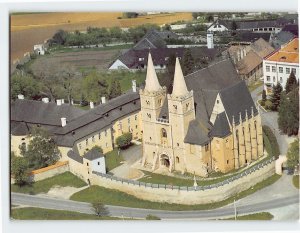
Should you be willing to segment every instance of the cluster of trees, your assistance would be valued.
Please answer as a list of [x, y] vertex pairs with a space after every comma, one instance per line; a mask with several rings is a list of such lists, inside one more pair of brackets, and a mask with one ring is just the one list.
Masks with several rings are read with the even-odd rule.
[[290, 145], [287, 154], [287, 166], [290, 168], [295, 169], [293, 168], [299, 169], [299, 139], [297, 139], [292, 143]]
[[194, 24], [194, 25], [191, 23], [187, 23], [186, 27], [182, 29], [176, 30], [177, 32], [185, 34], [190, 34], [188, 35], [192, 34], [197, 35], [201, 32], [205, 32], [206, 34], [207, 26], [204, 24]]
[[105, 44], [110, 43], [114, 41], [125, 42], [131, 42], [135, 43], [143, 37], [148, 30], [153, 29], [160, 30], [160, 27], [158, 25], [150, 24], [142, 25], [130, 28], [127, 32], [118, 27], [106, 28], [88, 27], [86, 33], [81, 32], [77, 30], [74, 32], [67, 32], [63, 30], [60, 30], [56, 32], [50, 41], [50, 45], [78, 46], [90, 45]]
[[265, 90], [263, 91], [261, 104], [266, 108], [274, 111], [278, 111], [278, 124], [279, 128], [284, 134], [291, 135], [298, 135], [299, 125], [299, 83], [296, 78], [292, 71], [288, 79], [285, 88], [284, 92], [280, 82], [273, 86], [272, 94], [270, 99], [267, 99]]
[[25, 144], [20, 146], [21, 156], [23, 157], [16, 157], [12, 152], [11, 159], [11, 171], [15, 179], [15, 183], [20, 186], [26, 184], [30, 182], [28, 174], [33, 170], [38, 169], [49, 166], [54, 164], [58, 161], [60, 157], [60, 153], [56, 144], [52, 138], [50, 138], [48, 132], [40, 128], [33, 128], [31, 133], [32, 139], [27, 146]]
[[206, 13], [200, 12], [193, 12], [192, 15], [194, 19], [198, 19], [196, 18], [200, 17], [204, 19], [209, 22], [213, 21], [214, 17], [212, 16], [217, 15], [219, 19], [220, 18], [224, 19], [227, 18], [232, 18], [233, 13], [234, 14], [238, 17], [244, 18], [245, 14], [244, 12], [234, 12], [236, 13], [228, 12], [210, 12]]
[[130, 132], [126, 132], [128, 133], [125, 133], [122, 135], [118, 137], [117, 136], [116, 142], [117, 146], [122, 149], [124, 149], [131, 145], [132, 138], [132, 134]]

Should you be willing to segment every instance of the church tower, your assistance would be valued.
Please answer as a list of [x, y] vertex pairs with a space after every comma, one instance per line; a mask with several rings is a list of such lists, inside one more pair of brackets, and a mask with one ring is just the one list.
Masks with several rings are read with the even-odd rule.
[[168, 95], [168, 100], [169, 118], [170, 124], [172, 128], [172, 144], [174, 156], [176, 162], [174, 165], [174, 170], [180, 170], [184, 171], [186, 166], [186, 160], [184, 140], [185, 136], [187, 132], [190, 121], [195, 120], [195, 113], [194, 104], [193, 91], [188, 91], [184, 77], [182, 71], [178, 58], [176, 58], [176, 62], [175, 69], [173, 89], [172, 94]]
[[141, 110], [142, 118], [143, 140], [143, 154], [142, 165], [144, 166], [147, 161], [150, 163], [154, 158], [157, 154], [158, 146], [160, 142], [157, 136], [159, 132], [156, 132], [157, 124], [157, 120], [159, 116], [161, 109], [166, 97], [166, 88], [160, 86], [155, 70], [150, 52], [149, 51], [145, 88], [140, 90]]

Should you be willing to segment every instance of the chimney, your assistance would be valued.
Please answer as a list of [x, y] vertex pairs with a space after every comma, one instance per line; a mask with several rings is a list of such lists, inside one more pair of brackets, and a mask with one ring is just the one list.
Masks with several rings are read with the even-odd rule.
[[61, 99], [61, 103], [64, 104], [64, 99]]
[[45, 103], [49, 103], [49, 98], [45, 97], [46, 98], [42, 98], [42, 101]]
[[132, 80], [132, 88], [133, 92], [136, 92], [137, 90], [136, 84], [136, 80]]
[[65, 118], [61, 118], [61, 123], [62, 127], [66, 126], [67, 122], [67, 119]]
[[102, 104], [106, 103], [106, 99], [104, 95], [102, 98], [101, 96], [101, 100]]
[[57, 106], [61, 106], [62, 102], [62, 100], [61, 99], [57, 99]]
[[22, 99], [24, 99], [24, 95], [20, 94], [18, 95], [18, 99], [24, 100]]
[[94, 102], [90, 102], [90, 108], [93, 109], [94, 107]]

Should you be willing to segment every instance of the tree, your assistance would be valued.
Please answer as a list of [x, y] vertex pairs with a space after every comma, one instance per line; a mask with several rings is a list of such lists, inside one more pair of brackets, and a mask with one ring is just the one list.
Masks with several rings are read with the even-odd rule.
[[28, 160], [29, 166], [29, 168], [33, 169], [37, 169], [49, 166], [54, 164], [58, 161], [60, 157], [60, 153], [56, 144], [52, 138], [50, 138], [48, 133], [45, 129], [34, 127], [36, 128], [33, 128], [31, 133], [32, 135], [32, 139], [29, 143], [27, 148], [24, 153], [24, 157]]
[[39, 95], [40, 91], [40, 84], [32, 77], [28, 75], [24, 75], [22, 76], [18, 74], [14, 74], [11, 78], [11, 97], [12, 99], [16, 99], [19, 93], [20, 94], [24, 95], [26, 98], [30, 99], [34, 99]]
[[187, 49], [184, 54], [183, 56], [182, 69], [184, 76], [185, 76], [193, 72], [195, 68], [195, 63], [190, 49]]
[[122, 135], [118, 137], [117, 136], [116, 142], [117, 146], [122, 149], [127, 148], [131, 143], [132, 138], [132, 134], [130, 132], [126, 132], [128, 133], [125, 133]]
[[11, 157], [11, 171], [13, 175], [15, 180], [15, 184], [21, 186], [29, 182], [29, 176], [28, 178], [29, 169], [27, 160], [23, 157], [17, 157], [13, 155]]
[[273, 93], [271, 97], [272, 106], [272, 110], [275, 111], [277, 111], [280, 103], [280, 96], [282, 91], [282, 87], [280, 83], [278, 81], [277, 85], [274, 85], [273, 88]]
[[96, 150], [100, 153], [102, 154], [103, 153], [103, 149], [99, 146], [94, 146], [94, 148], [93, 146], [91, 150], [95, 149]]
[[124, 18], [137, 18], [138, 17], [138, 13], [134, 12], [124, 12], [123, 15]]
[[109, 212], [105, 206], [102, 202], [98, 201], [99, 202], [93, 202], [92, 204], [92, 208], [96, 215], [100, 217], [103, 216], [109, 216]]
[[146, 220], [162, 220], [160, 218], [154, 215], [149, 214], [146, 216]]
[[67, 34], [68, 33], [63, 30], [58, 30], [53, 36], [51, 40], [50, 39], [50, 44], [53, 44], [64, 45], [66, 41]]
[[95, 71], [93, 72], [92, 72], [87, 76], [83, 79], [82, 84], [82, 90], [84, 94], [84, 95], [87, 99], [87, 101], [98, 102], [100, 102], [101, 97], [103, 96], [108, 97], [108, 93], [107, 88], [108, 90], [108, 84], [101, 74]]
[[278, 115], [278, 125], [280, 130], [285, 134], [292, 135], [296, 135], [298, 134], [299, 126], [299, 97], [298, 92], [299, 88], [295, 88], [295, 89], [291, 91], [288, 95], [284, 93], [282, 93], [280, 103]]
[[298, 86], [297, 80], [295, 76], [293, 71], [292, 71], [288, 79], [287, 80], [285, 88], [285, 90], [287, 94], [291, 91]]
[[297, 139], [292, 143], [290, 145], [287, 154], [287, 166], [290, 168], [296, 168], [294, 167], [299, 166], [299, 139]]
[[112, 99], [122, 94], [121, 88], [121, 84], [120, 84], [119, 80], [118, 80], [114, 77], [112, 80], [109, 90], [108, 96], [110, 100], [111, 99]]

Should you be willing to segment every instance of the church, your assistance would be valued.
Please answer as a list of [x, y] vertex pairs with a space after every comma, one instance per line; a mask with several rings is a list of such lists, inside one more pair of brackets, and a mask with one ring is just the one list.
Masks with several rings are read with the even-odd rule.
[[161, 86], [158, 80], [150, 53], [149, 52], [145, 87], [139, 91], [141, 107], [141, 123], [143, 143], [143, 149], [142, 166], [152, 170], [164, 169], [170, 172], [190, 173], [205, 177], [211, 172], [218, 171], [225, 173], [247, 165], [263, 156], [263, 140], [261, 120], [260, 114], [253, 101], [249, 91], [244, 81], [240, 80], [231, 60], [224, 60], [190, 74], [184, 77], [178, 57], [176, 61], [172, 94], [168, 94], [165, 87]]

